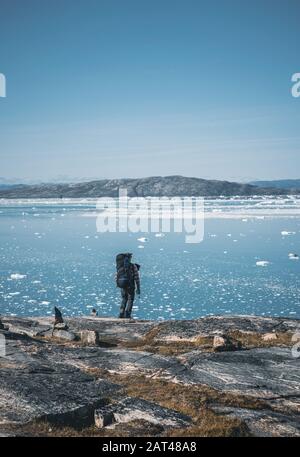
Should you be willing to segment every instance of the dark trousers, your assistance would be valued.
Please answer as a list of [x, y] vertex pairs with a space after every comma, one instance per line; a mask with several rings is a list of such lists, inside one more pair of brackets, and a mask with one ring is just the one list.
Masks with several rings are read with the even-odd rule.
[[122, 303], [121, 301], [120, 312], [120, 317], [131, 317], [131, 315], [135, 294], [135, 293], [134, 289], [129, 288], [131, 289], [121, 289]]

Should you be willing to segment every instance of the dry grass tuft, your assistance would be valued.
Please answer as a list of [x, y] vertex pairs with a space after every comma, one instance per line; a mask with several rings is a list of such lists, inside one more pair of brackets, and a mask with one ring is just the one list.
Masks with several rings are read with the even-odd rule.
[[290, 347], [292, 344], [292, 337], [293, 333], [289, 332], [276, 332], [277, 338], [272, 340], [266, 341], [262, 338], [264, 334], [259, 333], [255, 332], [242, 332], [237, 330], [229, 332], [229, 337], [236, 341], [240, 342], [244, 348], [250, 349], [253, 348], [257, 348], [282, 347]]
[[231, 406], [254, 409], [263, 409], [267, 406], [263, 401], [250, 397], [235, 395], [231, 393], [225, 393], [204, 385], [192, 386], [188, 386], [171, 382], [166, 380], [155, 379], [137, 375], [125, 375], [112, 374], [105, 370], [94, 368], [88, 370], [89, 374], [98, 377], [105, 378], [115, 382], [123, 386], [123, 390], [122, 395], [126, 395], [152, 401], [163, 407], [169, 408], [190, 416], [194, 423], [188, 428], [169, 430], [164, 432], [162, 436], [249, 436], [250, 433], [247, 426], [240, 420], [227, 416], [214, 413], [209, 407], [212, 404]]

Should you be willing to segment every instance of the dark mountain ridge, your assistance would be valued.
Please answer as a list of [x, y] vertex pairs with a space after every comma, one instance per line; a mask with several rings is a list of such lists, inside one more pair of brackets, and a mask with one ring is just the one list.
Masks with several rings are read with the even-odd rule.
[[299, 190], [300, 188], [300, 179], [280, 179], [278, 180], [274, 180], [254, 181], [250, 183], [250, 184], [255, 186], [267, 188], [271, 187], [274, 188], [288, 189], [293, 191], [295, 190]]
[[52, 183], [33, 185], [20, 185], [14, 188], [0, 189], [0, 198], [85, 198], [114, 197], [118, 196], [119, 188], [127, 188], [128, 196], [132, 197], [159, 196], [201, 196], [206, 197], [229, 196], [237, 195], [242, 196], [265, 195], [284, 195], [293, 193], [300, 194], [300, 188], [293, 192], [288, 189], [281, 189], [274, 187], [260, 187], [249, 184], [217, 180], [210, 180], [198, 178], [178, 176], [169, 176], [163, 177], [157, 176], [157, 177], [121, 179], [105, 179], [79, 183], [66, 183], [60, 184]]

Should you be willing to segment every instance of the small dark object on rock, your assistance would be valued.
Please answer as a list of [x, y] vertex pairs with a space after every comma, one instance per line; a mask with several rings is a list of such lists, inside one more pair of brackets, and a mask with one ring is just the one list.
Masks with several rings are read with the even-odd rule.
[[54, 325], [59, 324], [60, 324], [64, 323], [61, 311], [55, 306], [54, 308], [55, 318]]
[[98, 315], [98, 313], [96, 309], [94, 307], [91, 312], [91, 314], [93, 317], [97, 317]]
[[55, 318], [52, 332], [52, 336], [54, 336], [54, 331], [57, 330], [68, 330], [68, 325], [64, 323], [64, 322], [61, 311], [55, 306], [54, 308]]

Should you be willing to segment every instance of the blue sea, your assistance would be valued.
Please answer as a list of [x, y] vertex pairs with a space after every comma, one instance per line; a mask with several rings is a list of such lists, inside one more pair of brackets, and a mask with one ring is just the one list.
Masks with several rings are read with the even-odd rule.
[[101, 316], [117, 316], [120, 302], [120, 292], [115, 285], [115, 255], [120, 252], [133, 252], [135, 261], [141, 265], [141, 296], [135, 301], [134, 317], [149, 319], [187, 319], [210, 315], [240, 314], [270, 316], [300, 317], [300, 261], [297, 257], [300, 253], [300, 200], [295, 197], [283, 198], [263, 198], [241, 199], [237, 197], [230, 199], [205, 200], [204, 240], [196, 244], [186, 244], [184, 233], [166, 233], [159, 236], [154, 233], [98, 233], [96, 225], [96, 202], [92, 200], [0, 200], [0, 315], [37, 316], [51, 315], [56, 304], [66, 316], [89, 315], [92, 308], [96, 308]]

